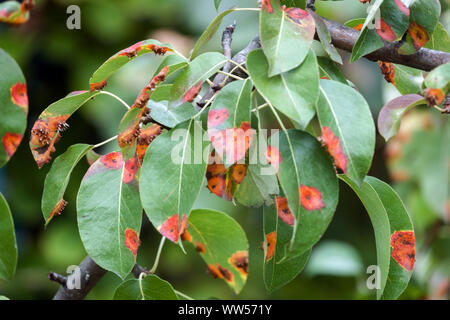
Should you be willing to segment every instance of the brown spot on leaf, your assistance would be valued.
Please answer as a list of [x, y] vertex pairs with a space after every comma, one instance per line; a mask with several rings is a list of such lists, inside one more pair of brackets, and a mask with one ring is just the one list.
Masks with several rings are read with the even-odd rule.
[[390, 244], [393, 249], [392, 254], [393, 259], [401, 266], [408, 271], [412, 271], [414, 267], [415, 259], [415, 237], [413, 231], [396, 231], [391, 235], [391, 239]]
[[200, 253], [204, 254], [206, 251], [205, 245], [200, 242], [196, 241], [195, 246], [195, 250]]
[[322, 143], [326, 148], [329, 154], [330, 154], [334, 161], [335, 166], [341, 170], [345, 173], [347, 173], [347, 165], [348, 159], [343, 150], [339, 137], [335, 135], [331, 128], [325, 125], [322, 129], [322, 135], [320, 139]]
[[125, 245], [131, 252], [133, 256], [136, 256], [138, 251], [139, 245], [140, 247], [140, 242], [139, 237], [136, 231], [132, 230], [134, 229], [127, 228], [125, 231]]
[[123, 179], [124, 184], [128, 184], [134, 181], [139, 168], [139, 163], [137, 158], [136, 156], [127, 160], [125, 163], [122, 180]]
[[184, 95], [182, 100], [184, 101], [182, 102], [193, 102], [194, 100], [200, 92], [203, 82], [204, 81], [199, 81], [199, 82], [187, 91]]
[[63, 199], [61, 199], [57, 204], [53, 210], [51, 212], [47, 221], [48, 223], [52, 218], [53, 220], [53, 217], [61, 215], [61, 214], [67, 205], [69, 203]]
[[141, 128], [139, 135], [137, 139], [136, 153], [138, 157], [140, 164], [142, 164], [145, 155], [149, 145], [156, 137], [162, 133], [162, 128], [160, 125], [154, 124], [152, 125], [147, 127]]
[[325, 207], [325, 205], [322, 198], [322, 193], [316, 188], [308, 186], [302, 184], [299, 189], [300, 202], [305, 209], [309, 211], [318, 210], [320, 210]]
[[231, 271], [224, 267], [218, 264], [217, 263], [217, 267], [219, 271], [222, 275], [224, 279], [228, 282], [233, 282], [233, 275]]
[[427, 88], [425, 91], [425, 97], [428, 105], [431, 106], [436, 106], [441, 105], [444, 101], [445, 97], [444, 92], [440, 89]]
[[395, 87], [395, 69], [393, 64], [391, 63], [380, 61], [378, 63], [380, 67], [382, 74], [383, 74], [386, 81], [393, 84]]
[[105, 80], [95, 83], [91, 83], [90, 86], [90, 91], [92, 92], [98, 90], [102, 90], [105, 86], [106, 88], [107, 82], [107, 80]]
[[241, 184], [246, 174], [247, 170], [247, 165], [245, 164], [236, 164], [231, 167], [231, 177], [234, 183]]
[[28, 111], [28, 98], [26, 85], [23, 83], [17, 83], [10, 88], [11, 98], [12, 102], [18, 106], [23, 110], [26, 112]]
[[248, 277], [248, 270], [249, 256], [248, 251], [238, 251], [232, 255], [229, 259], [228, 262], [241, 273], [244, 277]]
[[276, 247], [276, 240], [277, 236], [276, 231], [274, 231], [266, 235], [266, 241], [267, 245], [266, 256], [265, 260], [268, 261], [272, 259], [274, 255]]
[[138, 42], [125, 49], [120, 52], [119, 52], [118, 56], [126, 56], [130, 58], [132, 58], [136, 56], [138, 52], [138, 51], [142, 50], [142, 41]]
[[138, 96], [135, 102], [132, 107], [135, 108], [144, 108], [147, 104], [150, 99], [151, 93], [156, 87], [159, 84], [164, 81], [169, 70], [169, 66], [166, 66], [151, 80], [149, 84], [144, 87]]
[[295, 224], [295, 218], [291, 211], [290, 211], [287, 198], [277, 196], [275, 199], [276, 207], [278, 215], [278, 216], [282, 221], [291, 226]]
[[173, 50], [167, 47], [155, 45], [153, 44], [149, 44], [148, 46], [147, 44], [147, 48], [152, 51], [157, 55], [163, 55], [170, 51], [174, 51]]
[[184, 241], [192, 242], [192, 237], [188, 231], [189, 230], [185, 230], [181, 235], [181, 239]]
[[408, 31], [408, 33], [412, 40], [412, 43], [415, 49], [418, 50], [425, 46], [425, 44], [429, 41], [430, 37], [428, 33], [424, 27], [420, 25], [415, 22], [411, 22]]
[[391, 42], [395, 41], [397, 37], [391, 26], [384, 20], [381, 17], [380, 19], [377, 23], [376, 28], [376, 33], [383, 39], [387, 41]]
[[100, 158], [100, 162], [106, 166], [108, 168], [116, 170], [122, 168], [123, 164], [123, 160], [122, 155], [120, 152], [113, 152], [106, 155], [104, 155]]
[[21, 142], [23, 137], [21, 134], [15, 133], [6, 133], [2, 138], [2, 144], [5, 151], [9, 158], [11, 158], [16, 151], [19, 146]]
[[207, 186], [210, 191], [220, 197], [221, 197], [224, 195], [225, 187], [225, 177], [223, 176], [215, 176], [208, 179], [208, 183]]
[[217, 266], [210, 264], [206, 267], [208, 268], [208, 272], [216, 279], [219, 278], [223, 278], [223, 276], [221, 272], [219, 270]]

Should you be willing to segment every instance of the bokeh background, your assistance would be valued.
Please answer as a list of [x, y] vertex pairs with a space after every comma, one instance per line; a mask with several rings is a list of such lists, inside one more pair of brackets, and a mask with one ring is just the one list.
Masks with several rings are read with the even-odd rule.
[[[27, 79], [30, 103], [28, 138], [32, 124], [43, 109], [71, 91], [87, 89], [89, 76], [105, 60], [119, 50], [143, 39], [153, 38], [170, 43], [181, 52], [188, 54], [196, 40], [217, 13], [211, 0], [87, 0], [83, 1], [38, 0], [29, 23], [16, 28], [0, 26], [0, 45], [18, 61]], [[262, 276], [263, 252], [258, 249], [262, 240], [262, 210], [245, 208], [219, 199], [204, 188], [196, 206], [219, 209], [233, 216], [246, 230], [250, 243], [250, 273], [247, 284], [240, 295], [234, 295], [224, 282], [210, 277], [201, 258], [189, 247], [185, 256], [176, 245], [166, 243], [157, 274], [172, 283], [176, 289], [198, 299], [216, 298], [223, 299], [374, 299], [375, 293], [366, 288], [366, 267], [377, 263], [373, 230], [364, 208], [349, 188], [341, 183], [339, 204], [335, 217], [323, 238], [315, 247], [305, 270], [289, 285], [270, 294], [265, 291]], [[370, 174], [388, 182], [396, 188], [411, 213], [416, 228], [417, 262], [411, 282], [401, 299], [445, 299], [449, 298], [450, 244], [448, 185], [448, 155], [449, 137], [443, 133], [448, 120], [433, 109], [423, 108], [407, 115], [399, 136], [387, 145], [381, 137], [377, 137], [376, 153]], [[45, 230], [40, 205], [45, 176], [51, 166], [38, 170], [25, 140], [15, 156], [0, 172], [0, 190], [8, 200], [15, 220], [19, 252], [17, 272], [13, 281], [0, 281], [0, 294], [15, 299], [51, 299], [59, 286], [49, 281], [46, 276], [51, 270], [64, 274], [68, 265], [77, 265], [86, 255], [76, 225], [76, 195], [82, 177], [89, 165], [84, 161], [76, 168], [65, 197], [69, 203], [62, 216], [57, 217]], [[125, 108], [109, 96], [101, 96], [90, 102], [68, 120], [71, 127], [59, 143], [55, 157], [73, 143], [97, 143], [114, 135]], [[385, 102], [399, 94], [394, 87], [384, 81], [377, 65], [363, 59], [353, 64], [345, 64], [341, 69], [368, 100], [375, 118]], [[148, 55], [137, 59], [112, 77], [107, 88], [131, 104], [141, 89], [151, 78], [161, 59]], [[318, 14], [342, 23], [353, 18], [364, 17], [366, 8], [356, 0], [346, 0], [337, 2], [317, 0]], [[224, 25], [237, 21], [232, 48], [236, 52], [246, 45], [257, 32], [258, 15], [254, 12], [240, 12], [226, 17]], [[138, 262], [149, 268], [153, 263], [160, 237], [150, 223], [145, 219]], [[90, 293], [87, 299], [111, 299], [120, 279], [109, 272]], [[75, 3], [81, 7], [81, 30], [66, 29], [67, 7]], [[223, 0], [221, 10], [237, 5], [241, 7], [257, 7], [257, 0]], [[448, 30], [450, 23], [449, 0], [442, 0], [443, 12], [441, 21]], [[204, 50], [220, 50], [220, 32]], [[442, 192], [447, 202], [446, 210], [435, 203], [442, 200]], [[116, 147], [112, 144], [99, 151], [106, 153]], [[346, 63], [350, 55], [343, 53]]]

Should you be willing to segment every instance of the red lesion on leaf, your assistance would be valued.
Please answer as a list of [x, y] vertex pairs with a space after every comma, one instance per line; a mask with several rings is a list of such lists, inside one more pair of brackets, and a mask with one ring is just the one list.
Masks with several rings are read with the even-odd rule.
[[208, 127], [210, 128], [218, 126], [224, 122], [229, 118], [230, 114], [229, 115], [229, 110], [225, 108], [221, 108], [221, 109], [210, 110], [208, 116]]
[[137, 120], [136, 123], [132, 125], [123, 131], [118, 135], [118, 143], [120, 148], [123, 148], [135, 142], [136, 138], [139, 136], [140, 130], [139, 123]]
[[282, 161], [282, 159], [280, 151], [276, 147], [272, 146], [269, 145], [266, 152], [266, 159], [269, 164], [271, 164], [275, 171], [276, 172], [278, 173], [279, 168]]
[[395, 231], [391, 236], [390, 244], [393, 249], [392, 254], [393, 259], [401, 266], [408, 271], [412, 271], [414, 267], [415, 259], [415, 236], [413, 231]]
[[142, 51], [143, 45], [142, 47], [143, 42], [141, 41], [137, 43], [132, 45], [129, 47], [119, 52], [118, 56], [126, 56], [130, 58], [136, 57], [138, 53], [141, 49]]
[[215, 279], [220, 278], [220, 279], [224, 277], [216, 265], [210, 264], [208, 264], [207, 269], [208, 271]]
[[322, 76], [320, 79], [326, 80], [330, 80], [328, 76]]
[[355, 30], [360, 31], [361, 31], [363, 26], [362, 22], [361, 24], [359, 24], [352, 28]]
[[326, 148], [329, 153], [333, 159], [336, 167], [341, 170], [345, 173], [347, 173], [347, 167], [348, 159], [346, 155], [343, 150], [339, 137], [335, 135], [331, 128], [325, 125], [322, 129], [322, 135], [320, 139], [322, 143]]
[[206, 252], [206, 249], [204, 244], [200, 242], [196, 241], [195, 246], [195, 250], [200, 253], [203, 254]]
[[90, 91], [92, 92], [97, 90], [101, 90], [106, 87], [107, 83], [107, 80], [105, 80], [95, 83], [91, 83], [90, 86]]
[[63, 211], [67, 205], [68, 203], [66, 200], [62, 199], [57, 203], [57, 204], [55, 207], [51, 212], [48, 219], [47, 218], [47, 223], [56, 216], [57, 216], [61, 215]]
[[380, 19], [377, 23], [376, 28], [376, 33], [383, 39], [387, 41], [391, 42], [395, 41], [397, 37], [391, 26], [384, 20], [381, 17]]
[[216, 158], [214, 150], [210, 156], [209, 166], [208, 164], [206, 172], [207, 185], [208, 189], [213, 193], [220, 197], [223, 197], [225, 191], [226, 183], [226, 175], [227, 171], [223, 163], [216, 163]]
[[203, 82], [204, 81], [199, 81], [199, 82], [187, 91], [184, 95], [182, 100], [184, 101], [182, 102], [193, 102], [194, 100], [200, 92]]
[[322, 198], [322, 194], [317, 188], [308, 186], [302, 184], [299, 189], [299, 193], [300, 201], [302, 205], [306, 210], [311, 211], [316, 210], [320, 210], [325, 207], [325, 205]]
[[274, 10], [273, 9], [271, 2], [271, 0], [262, 0], [261, 3], [261, 7], [262, 9], [267, 11], [269, 13], [273, 13]]
[[147, 48], [152, 51], [157, 55], [163, 55], [170, 51], [174, 51], [168, 47], [160, 46], [154, 44], [150, 44], [146, 46], [148, 47]]
[[159, 230], [161, 234], [170, 240], [176, 243], [178, 240], [181, 234], [183, 234], [187, 228], [187, 217], [188, 216], [184, 215], [180, 223], [179, 220], [179, 214], [175, 214], [167, 219], [160, 227]]
[[404, 13], [405, 15], [409, 17], [410, 15], [410, 9], [400, 0], [394, 0], [400, 11]]
[[427, 88], [425, 91], [425, 97], [427, 102], [429, 106], [436, 106], [440, 105], [444, 102], [445, 96], [444, 92], [440, 89], [431, 88]]
[[246, 278], [248, 274], [249, 254], [248, 251], [238, 251], [232, 255], [228, 260], [229, 263], [235, 268]]
[[131, 252], [133, 256], [136, 256], [138, 251], [139, 245], [140, 247], [140, 242], [139, 237], [136, 231], [132, 229], [128, 228], [125, 231], [125, 245]]
[[2, 144], [5, 151], [9, 158], [11, 158], [16, 151], [19, 146], [21, 142], [23, 137], [21, 134], [15, 133], [6, 133], [2, 138]]
[[288, 201], [287, 198], [286, 198], [278, 196], [275, 199], [276, 207], [278, 214], [278, 216], [282, 221], [291, 226], [293, 226], [295, 222], [295, 218], [290, 209], [288, 205]]
[[217, 267], [219, 271], [222, 275], [222, 276], [225, 280], [226, 281], [230, 283], [233, 283], [233, 275], [231, 271], [224, 267], [219, 264], [216, 264]]
[[139, 135], [137, 139], [136, 153], [138, 157], [140, 165], [142, 163], [145, 155], [149, 145], [156, 137], [162, 133], [162, 128], [159, 124], [154, 124], [148, 127], [142, 128], [141, 129]]
[[360, 0], [361, 3], [365, 4], [366, 3], [370, 3], [371, 0]]
[[190, 233], [189, 234], [188, 230], [185, 230], [181, 235], [181, 239], [184, 241], [192, 242], [192, 237]]
[[137, 158], [138, 157], [132, 157], [125, 162], [124, 170], [122, 179], [125, 184], [128, 184], [134, 181], [139, 168], [139, 162]]
[[17, 83], [10, 88], [12, 102], [20, 107], [26, 112], [27, 112], [28, 106], [28, 98], [26, 85], [23, 83]]
[[123, 164], [123, 160], [122, 155], [120, 152], [113, 152], [108, 154], [107, 154], [100, 157], [100, 162], [108, 168], [116, 170], [122, 168]]
[[395, 69], [393, 64], [391, 63], [380, 61], [378, 63], [380, 67], [381, 71], [384, 76], [386, 81], [393, 84], [395, 87]]
[[132, 107], [135, 108], [144, 108], [147, 104], [150, 99], [151, 93], [157, 86], [160, 83], [165, 81], [169, 68], [170, 67], [166, 66], [151, 80], [149, 84], [144, 87], [138, 96], [135, 102]]
[[224, 195], [225, 187], [225, 177], [221, 176], [215, 176], [208, 179], [208, 189], [213, 193], [220, 197], [221, 197]]
[[231, 167], [231, 177], [234, 183], [241, 184], [246, 174], [247, 170], [247, 165], [245, 164], [236, 164]]
[[408, 33], [412, 40], [412, 43], [415, 49], [418, 50], [425, 46], [425, 45], [430, 39], [430, 37], [428, 33], [424, 27], [420, 25], [415, 22], [411, 22], [408, 31]]
[[277, 236], [276, 231], [273, 231], [273, 232], [266, 234], [266, 239], [267, 247], [265, 260], [268, 261], [272, 259], [274, 255], [276, 247], [276, 240]]

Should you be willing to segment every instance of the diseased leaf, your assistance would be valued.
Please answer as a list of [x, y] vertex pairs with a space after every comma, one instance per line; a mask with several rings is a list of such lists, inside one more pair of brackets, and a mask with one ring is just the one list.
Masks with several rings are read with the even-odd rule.
[[384, 0], [380, 7], [380, 12], [381, 16], [380, 20], [376, 22], [376, 31], [379, 36], [384, 40], [390, 42], [400, 40], [409, 27], [409, 21], [410, 11], [408, 7], [400, 0]]
[[415, 240], [413, 227], [409, 216], [402, 202], [399, 197], [391, 187], [385, 183], [373, 177], [366, 177], [360, 188], [353, 181], [342, 175], [339, 177], [348, 184], [355, 192], [361, 200], [365, 207], [368, 213], [374, 228], [377, 252], [377, 264], [380, 269], [380, 289], [377, 289], [377, 299], [397, 299], [407, 286], [414, 266], [415, 258]]
[[[233, 9], [226, 10], [222, 12], [214, 18], [214, 19], [202, 34], [196, 43], [193, 49], [190, 59], [191, 61], [201, 54], [200, 53], [203, 49], [206, 44], [211, 40], [221, 25], [222, 22], [225, 16], [235, 11], [234, 7]], [[218, 5], [216, 2], [216, 9], [218, 9]]]
[[271, 292], [291, 282], [303, 269], [310, 256], [311, 250], [292, 258], [284, 259], [286, 249], [291, 239], [293, 231], [293, 226], [289, 224], [291, 219], [286, 219], [286, 211], [294, 218], [287, 205], [287, 201], [282, 205], [282, 197], [276, 197], [277, 206], [273, 205], [264, 208], [264, 247], [265, 251], [264, 272], [264, 282], [267, 290]]
[[339, 68], [333, 61], [327, 58], [323, 57], [317, 57], [320, 73], [321, 79], [326, 79], [338, 81], [342, 83], [347, 85], [348, 84], [347, 80], [340, 69]]
[[0, 192], [0, 279], [10, 280], [13, 276], [15, 272], [16, 268], [18, 254], [17, 250], [15, 233], [13, 221], [8, 203]]
[[30, 15], [29, 11], [34, 7], [34, 1], [26, 0], [21, 3], [14, 1], [6, 1], [0, 4], [0, 23], [5, 23], [13, 25], [19, 25], [25, 23], [29, 20]]
[[[178, 125], [173, 129], [158, 136], [151, 144], [145, 156], [140, 178], [140, 193], [143, 206], [148, 217], [157, 230], [167, 238], [176, 243], [186, 226], [186, 221], [203, 184], [207, 163], [203, 158], [203, 150], [209, 147], [209, 142], [202, 140], [204, 132], [200, 123], [192, 119]], [[199, 139], [203, 142], [197, 146], [194, 138]]]
[[450, 87], [450, 62], [439, 66], [431, 71], [427, 76], [424, 83], [427, 88], [437, 89], [441, 89], [446, 94]]
[[394, 68], [394, 85], [401, 94], [403, 95], [419, 93], [421, 91], [421, 87], [423, 82], [423, 76], [421, 71], [416, 69], [397, 64], [393, 64]]
[[332, 157], [337, 168], [352, 178], [355, 182], [360, 183], [367, 173], [371, 165], [374, 152], [375, 142], [375, 128], [371, 113], [368, 105], [364, 98], [354, 89], [341, 83], [331, 80], [320, 80], [321, 93], [317, 107], [318, 118], [322, 129], [322, 142], [326, 147], [329, 153]]
[[254, 83], [260, 94], [276, 108], [291, 119], [300, 125], [301, 128], [305, 128], [314, 116], [315, 112], [314, 107], [317, 102], [319, 93], [319, 74], [317, 61], [312, 49], [308, 54], [302, 64], [293, 70], [270, 78], [268, 75], [268, 62], [261, 50], [254, 50], [247, 56], [247, 67]]
[[[288, 201], [290, 210], [295, 218], [292, 237], [284, 255], [286, 259], [295, 257], [306, 252], [322, 237], [332, 218], [338, 201], [338, 183], [331, 160], [317, 140], [307, 133], [292, 129], [286, 132], [282, 132], [272, 135], [269, 142], [270, 153], [267, 157], [271, 159], [272, 166], [277, 163], [279, 167], [278, 175], [281, 188]], [[279, 151], [277, 152], [277, 142]], [[274, 161], [277, 157], [279, 161]]]
[[299, 66], [309, 53], [315, 33], [315, 26], [313, 17], [307, 12], [298, 8], [282, 8], [277, 0], [267, 0], [262, 2], [262, 6], [260, 16], [260, 37], [263, 50], [268, 62], [268, 76], [271, 77], [293, 69]]
[[93, 146], [85, 144], [77, 144], [71, 146], [53, 162], [52, 166], [46, 177], [43, 191], [41, 207], [44, 218], [47, 225], [53, 217], [60, 215], [66, 204], [66, 202], [63, 198], [73, 170], [78, 163], [93, 147]]
[[164, 45], [155, 40], [144, 40], [146, 41], [141, 41], [127, 48], [120, 51], [112, 56], [107, 60], [94, 72], [89, 81], [90, 91], [100, 90], [106, 86], [108, 78], [114, 73], [129, 62], [140, 56], [150, 53], [153, 53], [157, 55], [162, 55], [174, 50], [168, 45]]
[[0, 70], [3, 70], [0, 74], [0, 141], [0, 168], [6, 164], [16, 151], [22, 140], [24, 132], [26, 128], [26, 122], [28, 111], [28, 101], [27, 90], [24, 76], [20, 68], [13, 58], [9, 56], [6, 52], [0, 49]]
[[385, 105], [380, 111], [378, 118], [378, 129], [380, 133], [385, 139], [387, 141], [397, 133], [399, 129], [402, 116], [409, 110], [414, 107], [425, 103], [425, 99], [421, 96], [416, 94], [411, 94], [409, 95], [401, 96], [392, 100]]
[[448, 33], [444, 27], [440, 22], [438, 22], [434, 31], [430, 39], [425, 46], [425, 48], [427, 48], [440, 51], [449, 52], [450, 52], [450, 37]]
[[148, 275], [140, 279], [134, 279], [123, 282], [116, 290], [114, 294], [114, 300], [179, 300], [171, 284], [155, 275]]
[[183, 236], [183, 239], [193, 244], [207, 265], [209, 271], [213, 277], [223, 279], [234, 291], [237, 294], [241, 291], [246, 282], [248, 274], [248, 253], [249, 247], [247, 238], [244, 231], [241, 227], [235, 220], [224, 213], [208, 209], [198, 209], [193, 210], [188, 220], [188, 226], [187, 230]]
[[150, 115], [152, 119], [165, 126], [172, 128], [181, 123], [191, 118], [198, 112], [195, 108], [191, 103], [185, 103], [175, 108], [168, 108], [168, 101], [161, 101], [157, 102], [150, 100], [148, 105], [151, 111]]
[[138, 165], [134, 158], [124, 162], [121, 153], [113, 152], [103, 156], [92, 165], [83, 178], [77, 198], [78, 225], [82, 242], [87, 252], [96, 263], [103, 268], [113, 272], [123, 279], [128, 275], [134, 266], [139, 245], [139, 235], [142, 218], [142, 208], [139, 197], [137, 178]]

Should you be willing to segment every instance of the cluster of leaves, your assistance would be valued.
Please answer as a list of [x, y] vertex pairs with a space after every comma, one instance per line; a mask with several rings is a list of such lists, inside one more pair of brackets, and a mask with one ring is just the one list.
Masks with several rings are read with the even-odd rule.
[[[164, 59], [157, 71], [130, 107], [120, 100], [128, 108], [119, 125], [117, 139], [119, 149], [104, 156], [92, 151], [101, 145], [75, 144], [55, 159], [45, 181], [42, 202], [42, 210], [46, 224], [62, 212], [66, 204], [64, 194], [74, 168], [85, 156], [91, 164], [81, 183], [77, 199], [78, 228], [86, 251], [97, 264], [125, 279], [134, 266], [139, 249], [142, 210], [162, 236], [183, 247], [187, 242], [194, 246], [215, 278], [223, 279], [236, 293], [241, 291], [248, 277], [249, 245], [244, 231], [237, 222], [226, 214], [208, 209], [192, 210], [206, 178], [206, 187], [217, 196], [249, 206], [264, 207], [264, 280], [267, 290], [272, 291], [292, 281], [305, 266], [312, 248], [322, 237], [333, 217], [338, 202], [339, 178], [353, 189], [367, 209], [374, 228], [381, 285], [377, 292], [377, 298], [396, 299], [407, 286], [415, 262], [415, 238], [412, 223], [402, 201], [389, 185], [367, 174], [371, 165], [375, 144], [375, 125], [367, 102], [341, 73], [335, 62], [342, 62], [324, 22], [314, 11], [280, 5], [278, 0], [263, 0], [259, 11], [261, 48], [250, 52], [245, 65], [237, 65], [220, 53], [210, 52], [201, 54], [200, 50], [218, 29], [224, 16], [241, 9], [226, 10], [216, 18], [200, 38], [188, 60], [170, 46], [154, 40], [141, 41], [115, 54], [95, 71], [89, 81], [89, 91], [75, 91], [46, 108], [31, 130], [30, 148], [39, 168], [49, 162], [72, 114], [98, 94], [115, 95], [103, 90], [109, 77], [126, 64], [145, 54], [165, 55]], [[116, 291], [115, 298], [150, 299], [178, 297], [171, 285], [154, 275], [142, 277], [124, 282]], [[386, 137], [392, 136], [403, 111], [423, 100], [404, 96], [401, 105], [386, 106], [379, 119], [379, 132]], [[448, 64], [431, 72], [422, 85], [428, 102], [435, 88], [446, 95], [449, 87]], [[231, 71], [225, 75], [237, 80], [225, 85], [198, 111], [195, 104], [211, 86], [217, 89], [210, 79], [231, 63]], [[384, 2], [377, 0], [370, 11], [353, 54], [361, 56], [370, 52], [367, 25]], [[261, 108], [269, 108], [281, 129], [266, 140], [259, 113]], [[1, 101], [18, 102], [15, 112], [25, 112], [23, 92], [12, 91]], [[7, 137], [8, 144], [3, 146], [9, 158], [8, 145], [18, 146], [19, 141]], [[242, 79], [232, 73], [239, 69], [249, 77]], [[326, 54], [319, 54], [314, 45], [322, 46]], [[255, 162], [250, 159], [257, 153], [263, 156]], [[316, 31], [321, 42], [313, 40]], [[383, 21], [391, 21], [382, 13]], [[0, 134], [4, 126], [0, 121]]]

